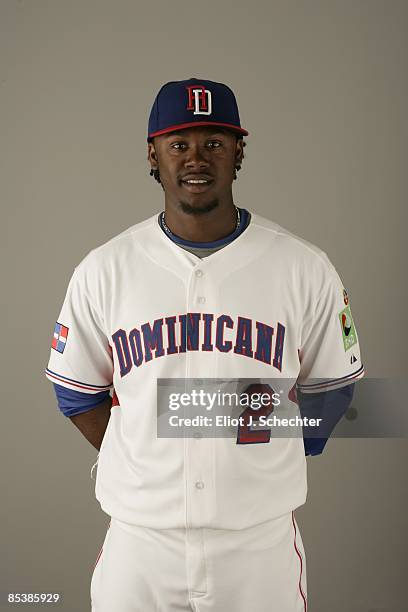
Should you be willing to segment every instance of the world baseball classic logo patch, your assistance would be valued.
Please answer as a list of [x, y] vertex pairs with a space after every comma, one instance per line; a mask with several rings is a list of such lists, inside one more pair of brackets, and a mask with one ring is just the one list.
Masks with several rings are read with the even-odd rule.
[[61, 353], [63, 353], [66, 345], [68, 334], [69, 328], [65, 326], [58, 322], [56, 323], [52, 343], [52, 348]]
[[348, 306], [339, 313], [339, 317], [342, 333], [343, 342], [344, 346], [344, 350], [346, 351], [356, 344], [357, 340], [355, 328], [351, 313], [350, 306]]
[[347, 305], [349, 304], [349, 299], [348, 294], [345, 288], [343, 288], [343, 296], [344, 304]]

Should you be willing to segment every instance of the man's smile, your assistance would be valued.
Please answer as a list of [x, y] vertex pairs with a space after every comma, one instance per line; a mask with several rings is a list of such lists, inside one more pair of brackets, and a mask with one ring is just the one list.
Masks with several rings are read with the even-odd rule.
[[212, 185], [212, 181], [210, 182], [197, 183], [193, 183], [182, 181], [181, 186], [187, 191], [191, 193], [201, 193], [207, 191]]
[[207, 175], [201, 174], [191, 174], [184, 177], [180, 182], [182, 187], [191, 193], [201, 193], [206, 191], [214, 182], [213, 178]]

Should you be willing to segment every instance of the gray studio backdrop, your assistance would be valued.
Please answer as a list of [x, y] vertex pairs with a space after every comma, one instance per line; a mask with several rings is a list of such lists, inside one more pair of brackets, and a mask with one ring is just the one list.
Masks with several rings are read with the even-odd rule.
[[[2, 396], [1, 611], [16, 608], [4, 602], [8, 592], [60, 592], [64, 603], [51, 607], [68, 612], [89, 610], [89, 579], [109, 521], [94, 498], [94, 483], [89, 474], [97, 453], [57, 409], [51, 385], [44, 377], [53, 327], [74, 267], [92, 248], [164, 207], [162, 189], [149, 175], [145, 140], [147, 117], [156, 92], [164, 82], [194, 76], [227, 82], [237, 93], [242, 123], [250, 131], [244, 164], [233, 189], [236, 204], [258, 212], [326, 250], [348, 288], [368, 376], [400, 380], [406, 373], [406, 286], [404, 273], [407, 187], [407, 3], [387, 0], [268, 2], [181, 2], [0, 0], [1, 191], [2, 337]], [[308, 459], [309, 493], [307, 504], [297, 512], [307, 554], [309, 612], [402, 612], [406, 610], [406, 439], [332, 439], [322, 456]]]

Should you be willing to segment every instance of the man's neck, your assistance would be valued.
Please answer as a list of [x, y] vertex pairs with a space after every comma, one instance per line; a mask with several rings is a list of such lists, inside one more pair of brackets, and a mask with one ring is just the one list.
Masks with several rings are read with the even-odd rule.
[[174, 208], [166, 206], [165, 211], [165, 223], [172, 233], [186, 240], [194, 242], [211, 242], [222, 239], [234, 232], [237, 226], [237, 209], [232, 202], [227, 208], [219, 206], [210, 211], [201, 214], [187, 213], [180, 209], [174, 210]]

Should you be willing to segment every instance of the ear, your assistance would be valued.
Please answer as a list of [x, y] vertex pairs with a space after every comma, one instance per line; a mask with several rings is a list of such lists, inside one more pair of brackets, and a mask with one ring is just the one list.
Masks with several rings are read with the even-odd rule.
[[150, 163], [152, 169], [156, 169], [158, 166], [158, 158], [154, 143], [155, 142], [148, 142], [147, 157], [147, 158]]
[[244, 148], [243, 139], [237, 139], [236, 143], [235, 164], [237, 165], [241, 165], [244, 157]]

